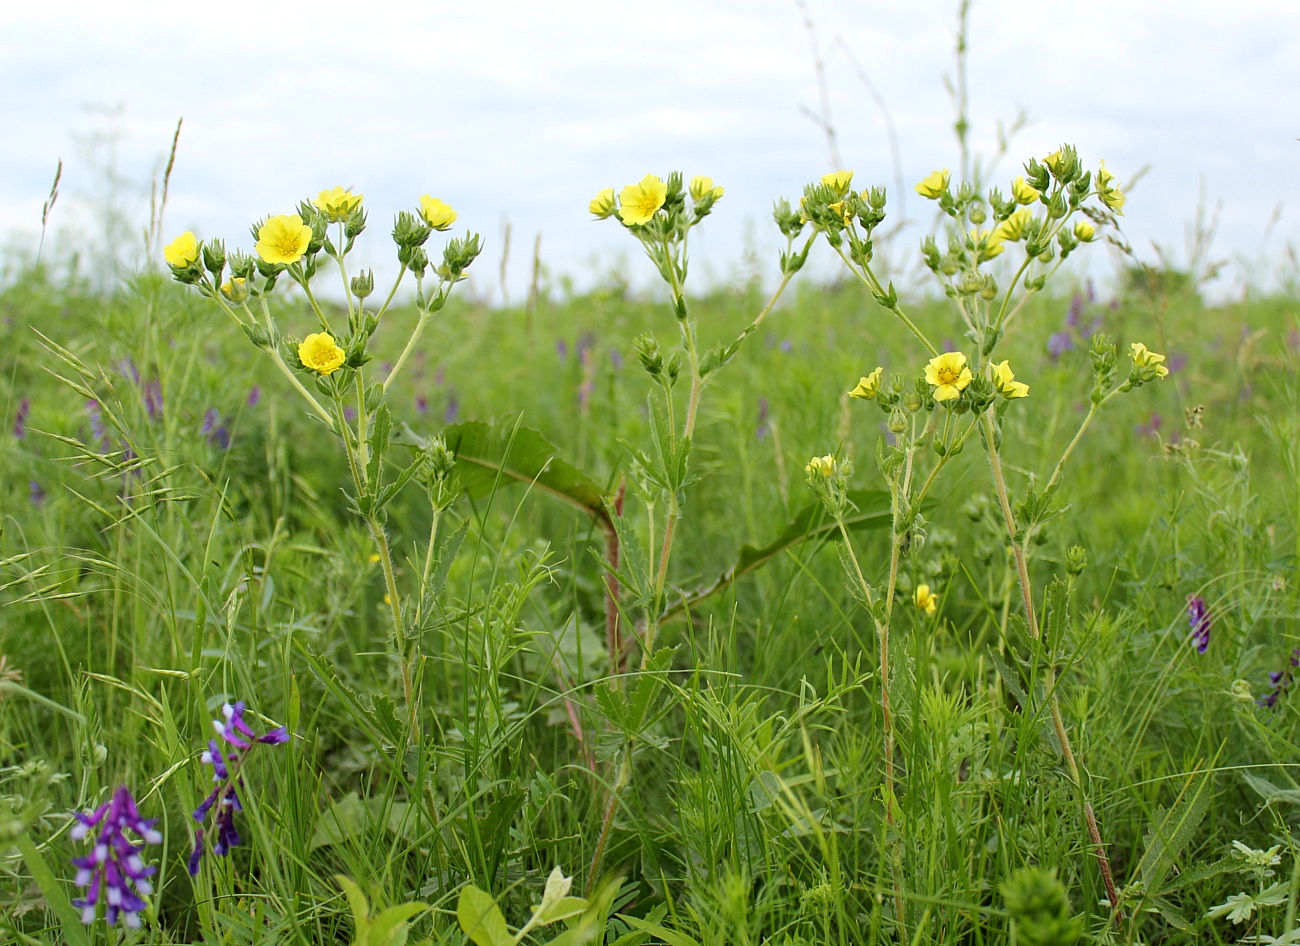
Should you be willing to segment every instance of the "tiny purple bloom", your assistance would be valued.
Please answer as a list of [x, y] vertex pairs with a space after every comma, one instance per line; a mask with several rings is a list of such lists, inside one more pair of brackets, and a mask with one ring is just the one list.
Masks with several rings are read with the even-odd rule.
[[249, 392], [247, 399], [247, 406], [252, 407], [257, 406], [261, 398], [262, 391], [261, 390], [260, 385], [253, 385]]
[[1159, 414], [1153, 412], [1150, 416], [1149, 420], [1146, 424], [1142, 424], [1135, 426], [1135, 431], [1141, 435], [1148, 436], [1154, 436], [1159, 432], [1162, 426], [1162, 419]]
[[[148, 878], [156, 872], [156, 867], [146, 866], [139, 853], [146, 844], [161, 844], [163, 835], [155, 829], [156, 819], [142, 819], [129, 789], [121, 785], [110, 800], [91, 813], [73, 813], [77, 823], [69, 834], [73, 840], [87, 839], [95, 828], [100, 831], [88, 856], [72, 859], [72, 865], [79, 869], [74, 884], [86, 890], [86, 896], [72, 900], [72, 904], [81, 909], [81, 922], [88, 924], [94, 921], [101, 899], [106, 903], [105, 921], [114, 926], [120, 913], [126, 927], [140, 928], [139, 913], [148, 906], [142, 898], [153, 892]], [[129, 840], [124, 833], [129, 830], [142, 839], [140, 843]]]
[[1075, 293], [1072, 298], [1070, 306], [1064, 323], [1071, 328], [1077, 328], [1084, 308], [1084, 299], [1082, 295]]
[[160, 382], [156, 378], [150, 380], [145, 386], [143, 392], [143, 401], [150, 421], [158, 419], [162, 412], [163, 406], [163, 396]]
[[769, 414], [769, 405], [768, 400], [764, 397], [759, 397], [758, 402], [758, 418], [756, 432], [757, 439], [761, 441], [766, 437], [769, 432], [768, 422]]
[[1192, 632], [1191, 639], [1198, 653], [1203, 654], [1207, 651], [1210, 641], [1211, 621], [1206, 603], [1202, 597], [1193, 595], [1187, 598], [1187, 613]]
[[104, 425], [100, 406], [98, 400], [88, 400], [85, 406], [90, 420], [91, 430], [91, 439], [98, 442], [102, 449], [107, 451], [109, 447], [109, 439]]
[[567, 342], [562, 338], [556, 340], [556, 351], [558, 358], [562, 361], [567, 358], [568, 350]]
[[609, 358], [615, 370], [621, 370], [623, 366], [624, 362], [620, 352], [616, 348], [611, 348], [609, 352]]
[[21, 440], [25, 438], [26, 432], [26, 423], [30, 409], [30, 399], [24, 398], [20, 403], [15, 415], [13, 427], [13, 433], [15, 438]]
[[793, 351], [794, 345], [791, 339], [785, 338], [787, 339], [782, 339], [778, 346], [781, 352], [788, 354]]
[[444, 422], [449, 425], [456, 423], [459, 416], [459, 400], [453, 391], [449, 397], [448, 403], [444, 415]]
[[344, 406], [344, 419], [349, 423], [356, 421], [357, 414], [356, 409], [350, 406]]
[[1053, 362], [1055, 362], [1066, 352], [1073, 350], [1075, 346], [1073, 339], [1068, 332], [1063, 331], [1054, 333], [1049, 336], [1047, 343], [1048, 352]]
[[1188, 356], [1182, 353], [1178, 353], [1170, 352], [1168, 359], [1168, 372], [1172, 374], [1176, 373], [1186, 367], [1188, 360]]
[[46, 497], [46, 492], [38, 481], [32, 479], [29, 484], [29, 490], [30, 500], [33, 506], [39, 508], [44, 504]]
[[425, 414], [428, 410], [428, 399], [423, 393], [416, 395], [415, 403], [416, 409], [419, 414]]

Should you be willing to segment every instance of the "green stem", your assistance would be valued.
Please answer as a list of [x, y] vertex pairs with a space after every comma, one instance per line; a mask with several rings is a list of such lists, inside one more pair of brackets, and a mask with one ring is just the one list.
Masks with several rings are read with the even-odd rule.
[[[431, 307], [421, 309], [417, 324], [392, 369], [383, 383], [383, 388], [386, 392], [398, 375], [417, 344], [428, 321], [434, 313]], [[442, 285], [440, 284], [438, 292], [442, 293]], [[389, 304], [385, 302], [385, 307]]]
[[383, 304], [377, 313], [377, 317], [382, 316], [392, 302], [408, 268], [405, 263], [401, 268], [390, 291]]
[[349, 278], [346, 269], [343, 242], [345, 234], [344, 224], [339, 223], [339, 243], [336, 248], [338, 253], [336, 259], [343, 283], [344, 293], [348, 308], [349, 318], [355, 313]]
[[337, 432], [334, 419], [306, 388], [285, 362], [273, 344], [266, 349], [276, 365], [294, 387], [308, 402], [317, 415], [324, 420], [332, 432]]
[[[863, 284], [867, 286], [878, 299], [885, 296], [884, 290], [868, 266], [864, 266], [860, 269], [853, 264], [844, 253], [841, 246], [833, 248], [848, 268]], [[938, 356], [940, 352], [922, 331], [896, 303], [892, 307], [886, 306], [908, 329], [922, 344], [932, 356]]]
[[[1124, 920], [1108, 857], [1066, 728], [1056, 690], [1056, 676], [1054, 663], [1049, 655], [1045, 671], [1045, 686], [1054, 729], [1071, 778], [1082, 806], [1085, 820], [1116, 922]], [[995, 427], [991, 408], [983, 413], [984, 430], [990, 465], [1000, 506], [1011, 544], [1028, 625], [1034, 641], [1041, 641], [1041, 633], [1037, 620], [1024, 548], [1019, 540], [1013, 514], [1011, 510], [1000, 458], [995, 442]]]

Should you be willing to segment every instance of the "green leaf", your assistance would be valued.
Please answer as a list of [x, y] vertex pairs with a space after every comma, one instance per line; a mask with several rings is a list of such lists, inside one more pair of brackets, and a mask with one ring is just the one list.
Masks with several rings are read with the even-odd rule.
[[502, 913], [491, 895], [473, 885], [468, 885], [461, 890], [457, 907], [457, 918], [462, 931], [478, 946], [512, 946], [513, 941]]
[[668, 946], [700, 946], [695, 940], [685, 934], [668, 930], [662, 927], [628, 915], [618, 914], [619, 918], [637, 931], [645, 932], [661, 939]]
[[1210, 779], [1195, 771], [1188, 779], [1172, 807], [1167, 810], [1162, 807], [1157, 809], [1155, 818], [1148, 828], [1145, 850], [1138, 864], [1136, 873], [1148, 894], [1154, 896], [1165, 893], [1163, 885], [1166, 877], [1175, 864], [1183, 849], [1190, 841], [1208, 809], [1210, 798]]
[[348, 900], [354, 921], [354, 944], [367, 944], [369, 940], [370, 925], [369, 918], [369, 906], [367, 898], [361, 888], [349, 878], [343, 875], [335, 875], [335, 880], [342, 888]]
[[[664, 614], [663, 621], [677, 617], [703, 600], [724, 589], [741, 577], [761, 567], [782, 553], [806, 541], [833, 538], [838, 534], [838, 525], [826, 513], [823, 505], [818, 501], [801, 509], [776, 539], [761, 547], [743, 546], [734, 564], [712, 583], [692, 591]], [[851, 530], [881, 529], [890, 527], [892, 519], [890, 495], [886, 490], [852, 490], [847, 494], [852, 510], [845, 516], [845, 526]]]
[[443, 432], [447, 446], [456, 456], [456, 470], [465, 491], [472, 496], [488, 495], [498, 482], [520, 482], [575, 507], [604, 522], [606, 517], [603, 491], [599, 484], [584, 472], [561, 458], [558, 448], [537, 431], [510, 423], [488, 424], [477, 420], [449, 426]]
[[382, 912], [371, 921], [369, 940], [367, 946], [404, 946], [409, 932], [407, 928], [409, 920], [428, 909], [427, 905], [417, 902], [406, 902], [392, 907]]

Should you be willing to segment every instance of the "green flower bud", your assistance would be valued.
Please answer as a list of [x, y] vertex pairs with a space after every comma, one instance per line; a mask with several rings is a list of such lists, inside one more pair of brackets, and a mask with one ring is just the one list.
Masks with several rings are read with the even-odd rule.
[[975, 225], [979, 225], [985, 222], [987, 218], [987, 214], [982, 204], [975, 203], [968, 209], [968, 218], [971, 223]]
[[374, 278], [372, 270], [363, 270], [357, 276], [353, 277], [350, 284], [353, 295], [360, 299], [364, 299], [373, 293], [374, 287]]
[[1000, 887], [1019, 942], [1023, 946], [1073, 946], [1082, 934], [1083, 920], [1072, 915], [1067, 892], [1053, 871], [1035, 867], [1020, 869]]
[[400, 249], [412, 249], [423, 245], [428, 239], [432, 232], [432, 227], [408, 211], [402, 211], [397, 214], [392, 232], [392, 238]]
[[902, 408], [895, 407], [890, 413], [887, 425], [888, 429], [893, 433], [900, 434], [906, 430], [908, 426], [908, 420], [906, 412]]
[[221, 276], [226, 264], [226, 255], [224, 245], [221, 240], [214, 240], [204, 244], [202, 252], [204, 266], [212, 275], [215, 282], [221, 282]]
[[1087, 552], [1083, 547], [1075, 545], [1068, 548], [1066, 555], [1066, 568], [1069, 575], [1076, 577], [1083, 572], [1087, 565]]

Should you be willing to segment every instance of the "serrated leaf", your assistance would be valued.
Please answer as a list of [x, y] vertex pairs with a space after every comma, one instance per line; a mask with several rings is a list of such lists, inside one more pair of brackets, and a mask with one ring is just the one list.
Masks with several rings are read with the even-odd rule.
[[[734, 564], [710, 585], [698, 587], [665, 613], [663, 621], [676, 617], [703, 600], [724, 589], [745, 575], [761, 567], [782, 553], [806, 541], [832, 538], [839, 534], [838, 524], [826, 513], [823, 504], [817, 502], [802, 508], [786, 526], [776, 539], [761, 547], [746, 545], [742, 547]], [[845, 526], [852, 531], [888, 528], [892, 521], [890, 493], [877, 490], [850, 490], [847, 495], [852, 508], [845, 518]]]
[[501, 911], [491, 895], [471, 884], [461, 889], [457, 906], [457, 919], [462, 931], [478, 946], [512, 946], [513, 941]]
[[1149, 894], [1154, 896], [1165, 893], [1163, 886], [1165, 878], [1193, 836], [1207, 812], [1210, 798], [1210, 779], [1199, 773], [1193, 773], [1188, 779], [1172, 807], [1168, 809], [1159, 808], [1147, 832], [1145, 849], [1137, 867], [1136, 874]]
[[1283, 788], [1276, 785], [1261, 776], [1248, 772], [1243, 772], [1242, 776], [1246, 783], [1262, 797], [1268, 805], [1277, 802], [1289, 804], [1300, 804], [1300, 790]]

